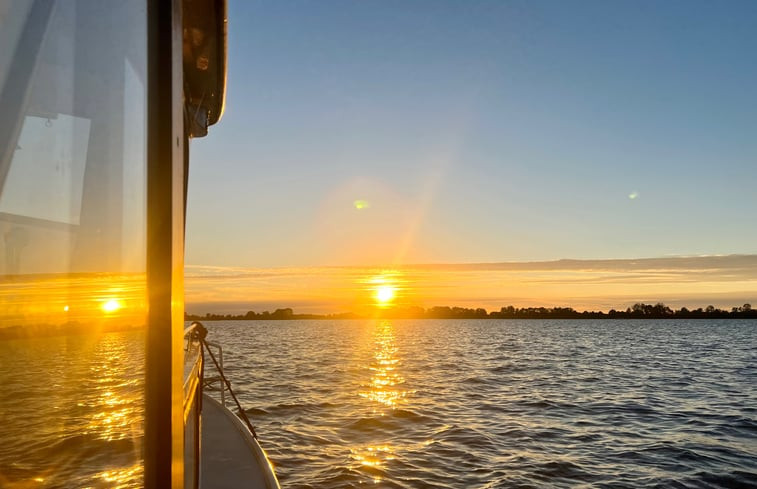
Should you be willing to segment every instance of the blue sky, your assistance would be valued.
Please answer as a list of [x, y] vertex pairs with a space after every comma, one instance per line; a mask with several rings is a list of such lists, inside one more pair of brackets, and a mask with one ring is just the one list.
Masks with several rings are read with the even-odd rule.
[[[376, 2], [253, 2], [230, 0], [228, 97], [226, 115], [205, 139], [192, 142], [187, 245], [187, 264], [256, 267], [547, 260], [564, 258], [597, 259], [757, 252], [757, 191], [757, 2], [636, 1], [518, 2]], [[355, 209], [354, 200], [367, 200], [369, 208]]]

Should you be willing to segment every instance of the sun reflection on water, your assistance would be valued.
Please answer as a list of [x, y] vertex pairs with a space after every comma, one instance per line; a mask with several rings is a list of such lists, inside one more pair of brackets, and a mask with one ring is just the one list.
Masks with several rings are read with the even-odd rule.
[[[142, 486], [143, 398], [143, 379], [144, 337], [141, 330], [101, 334], [46, 337], [26, 342], [0, 342], [0, 377], [10, 381], [5, 383], [9, 398], [18, 401], [4, 406], [2, 445], [0, 452], [0, 487], [103, 487], [134, 488]], [[24, 365], [23, 369], [11, 370], [11, 366]], [[13, 348], [20, 344], [25, 348]]]
[[129, 488], [134, 487], [142, 482], [143, 472], [142, 463], [130, 467], [108, 470], [98, 473], [97, 478], [111, 488]]
[[89, 376], [92, 380], [95, 394], [79, 405], [90, 411], [89, 421], [84, 430], [101, 440], [112, 441], [131, 439], [135, 448], [135, 457], [139, 456], [142, 432], [142, 417], [141, 382], [139, 377], [125, 377], [126, 360], [130, 353], [123, 343], [103, 339], [103, 346], [97, 363], [93, 363], [89, 368]]
[[361, 449], [350, 449], [350, 457], [362, 466], [381, 468], [386, 462], [395, 458], [394, 449], [388, 445], [384, 445], [382, 446], [368, 446]]
[[[396, 342], [395, 335], [395, 329], [390, 320], [385, 320], [376, 323], [372, 338], [374, 345], [373, 357], [368, 365], [368, 369], [371, 373], [370, 380], [362, 385], [359, 396], [370, 401], [368, 406], [373, 416], [382, 417], [394, 413], [402, 405], [407, 402], [407, 396], [412, 393], [404, 387], [405, 379], [401, 373], [402, 362]], [[374, 483], [379, 484], [385, 479], [388, 464], [397, 457], [398, 446], [392, 436], [388, 434], [387, 439], [373, 441], [350, 449], [350, 457], [356, 468], [368, 473]]]
[[360, 391], [360, 396], [379, 403], [382, 407], [396, 408], [401, 401], [406, 397], [407, 391], [401, 388], [405, 380], [398, 370], [401, 364], [398, 354], [398, 349], [395, 345], [394, 329], [389, 320], [378, 323], [374, 336], [375, 347], [374, 358], [369, 367], [372, 372], [372, 376], [367, 390]]

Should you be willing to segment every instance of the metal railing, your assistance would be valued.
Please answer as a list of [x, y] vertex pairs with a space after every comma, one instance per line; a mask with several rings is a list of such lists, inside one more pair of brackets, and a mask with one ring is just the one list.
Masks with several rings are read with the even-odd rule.
[[[206, 388], [211, 391], [220, 390], [221, 402], [225, 408], [226, 391], [230, 394], [238, 410], [238, 415], [248, 428], [253, 436], [258, 438], [255, 430], [231, 387], [229, 380], [225, 376], [223, 364], [223, 349], [218, 343], [206, 341], [207, 331], [201, 323], [194, 321], [184, 332], [184, 336], [187, 342], [185, 349], [186, 352], [194, 351], [194, 348], [199, 348], [198, 358], [190, 368], [185, 365], [185, 394], [184, 403], [185, 425], [185, 435], [187, 427], [188, 417], [192, 411], [192, 405], [196, 405], [199, 409], [194, 410], [198, 427], [201, 407], [203, 389]], [[204, 377], [204, 352], [207, 351], [218, 375], [210, 377]], [[210, 348], [218, 349], [218, 359]], [[194, 378], [198, 378], [200, 382], [195, 385]], [[215, 386], [220, 383], [220, 387]], [[199, 438], [197, 442], [199, 448]]]
[[220, 390], [221, 403], [225, 408], [225, 394], [227, 389], [226, 384], [223, 380], [224, 376], [223, 349], [221, 345], [215, 342], [205, 341], [206, 346], [215, 348], [219, 351], [217, 356], [219, 365], [218, 371], [218, 375], [206, 377], [204, 379], [203, 387], [211, 391]]

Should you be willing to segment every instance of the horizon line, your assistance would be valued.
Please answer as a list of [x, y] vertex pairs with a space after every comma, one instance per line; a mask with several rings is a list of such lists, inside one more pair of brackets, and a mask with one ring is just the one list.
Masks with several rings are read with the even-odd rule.
[[[323, 313], [296, 313], [293, 307], [276, 308], [273, 312], [266, 310], [259, 312], [251, 310], [241, 314], [217, 313], [193, 314], [185, 310], [184, 314], [185, 318], [206, 319], [216, 317], [245, 320], [274, 319], [335, 319], [344, 318], [367, 319], [375, 318], [380, 319], [452, 319], [475, 318], [503, 319], [502, 315], [520, 315], [538, 315], [559, 319], [555, 315], [570, 315], [577, 316], [592, 315], [627, 316], [652, 318], [652, 316], [685, 318], [686, 315], [702, 315], [743, 314], [743, 318], [757, 318], [757, 309], [752, 308], [751, 303], [744, 303], [738, 306], [732, 306], [730, 311], [711, 305], [689, 309], [686, 305], [674, 310], [661, 301], [654, 304], [638, 302], [623, 309], [616, 308], [581, 311], [570, 306], [534, 307], [516, 307], [511, 304], [490, 311], [483, 307], [435, 306], [426, 308], [419, 306], [405, 306], [376, 309], [372, 314], [363, 314], [352, 311]], [[434, 317], [438, 313], [446, 313], [446, 316]]]

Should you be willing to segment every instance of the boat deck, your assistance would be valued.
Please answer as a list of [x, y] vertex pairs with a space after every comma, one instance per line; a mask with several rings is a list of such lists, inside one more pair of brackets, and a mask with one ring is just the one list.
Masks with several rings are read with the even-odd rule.
[[231, 412], [214, 399], [204, 393], [202, 408], [200, 489], [236, 489], [243, 488], [278, 489], [279, 487], [265, 454], [260, 446], [243, 423]]

